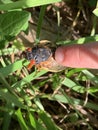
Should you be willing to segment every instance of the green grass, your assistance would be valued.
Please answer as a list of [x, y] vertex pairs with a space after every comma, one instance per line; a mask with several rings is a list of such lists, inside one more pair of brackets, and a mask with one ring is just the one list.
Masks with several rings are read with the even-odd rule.
[[[31, 16], [30, 12], [21, 9], [26, 8], [32, 7], [41, 6], [37, 28], [36, 41], [40, 41], [40, 34], [47, 4], [50, 4], [56, 2], [60, 2], [60, 0], [51, 0], [45, 1], [47, 0], [38, 1], [34, 0], [32, 3], [32, 0], [22, 0], [14, 2], [8, 3], [4, 3], [0, 1], [3, 4], [0, 4], [0, 11], [7, 11], [3, 13], [5, 14], [0, 14], [0, 57], [1, 55], [0, 64], [0, 129], [5, 130], [35, 130], [66, 130], [64, 126], [68, 125], [72, 126], [77, 126], [77, 128], [81, 129], [81, 125], [83, 122], [88, 130], [92, 130], [95, 128], [92, 124], [92, 122], [88, 122], [85, 118], [89, 118], [89, 112], [92, 119], [91, 112], [95, 116], [98, 112], [98, 102], [97, 104], [98, 97], [96, 93], [98, 92], [98, 76], [97, 76], [88, 70], [76, 68], [77, 69], [68, 68], [62, 72], [52, 73], [44, 70], [38, 71], [35, 70], [30, 72], [26, 69], [29, 62], [24, 58], [20, 58], [19, 53], [25, 51], [24, 46], [20, 43], [17, 42], [17, 40], [12, 40], [22, 31], [27, 32], [28, 26], [28, 22]], [[69, 40], [57, 41], [55, 45], [74, 44], [72, 43], [82, 44], [84, 43], [98, 41], [98, 35], [84, 37], [76, 40]], [[14, 53], [14, 63], [11, 62], [11, 57]], [[9, 46], [9, 41], [13, 41], [13, 45]], [[80, 125], [77, 123], [81, 121]]]

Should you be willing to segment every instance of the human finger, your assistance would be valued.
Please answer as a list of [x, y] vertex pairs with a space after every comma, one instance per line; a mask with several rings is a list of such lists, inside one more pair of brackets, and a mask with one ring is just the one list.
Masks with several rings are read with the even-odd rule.
[[63, 65], [64, 66], [75, 68], [91, 68], [98, 69], [98, 42], [94, 43], [80, 44], [82, 45], [77, 44], [69, 45], [58, 47], [55, 53], [55, 58], [58, 63]]

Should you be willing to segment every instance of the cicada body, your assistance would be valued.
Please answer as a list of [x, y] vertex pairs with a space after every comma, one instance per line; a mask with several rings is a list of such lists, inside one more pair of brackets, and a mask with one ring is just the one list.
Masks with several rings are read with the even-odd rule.
[[27, 58], [30, 62], [30, 64], [28, 66], [29, 71], [35, 64], [36, 68], [38, 68], [38, 70], [44, 69], [52, 72], [58, 72], [64, 70], [66, 67], [59, 64], [58, 64], [54, 58], [54, 54], [51, 49], [45, 46], [35, 46], [37, 47], [29, 48], [27, 50]]

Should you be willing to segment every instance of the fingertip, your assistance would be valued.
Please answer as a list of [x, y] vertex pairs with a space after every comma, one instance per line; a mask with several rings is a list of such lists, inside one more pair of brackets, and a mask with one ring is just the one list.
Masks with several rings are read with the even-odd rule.
[[64, 60], [64, 51], [62, 47], [58, 47], [55, 53], [55, 58], [58, 63], [62, 64]]

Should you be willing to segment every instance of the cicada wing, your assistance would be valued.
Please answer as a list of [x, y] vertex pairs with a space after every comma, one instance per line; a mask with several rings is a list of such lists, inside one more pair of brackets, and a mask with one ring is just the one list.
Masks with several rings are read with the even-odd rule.
[[47, 61], [43, 62], [41, 62], [38, 66], [37, 64], [37, 68], [40, 70], [41, 69], [49, 70], [47, 71], [54, 72], [58, 72], [63, 70], [67, 68], [66, 67], [59, 64], [55, 61], [53, 57], [50, 57]]

